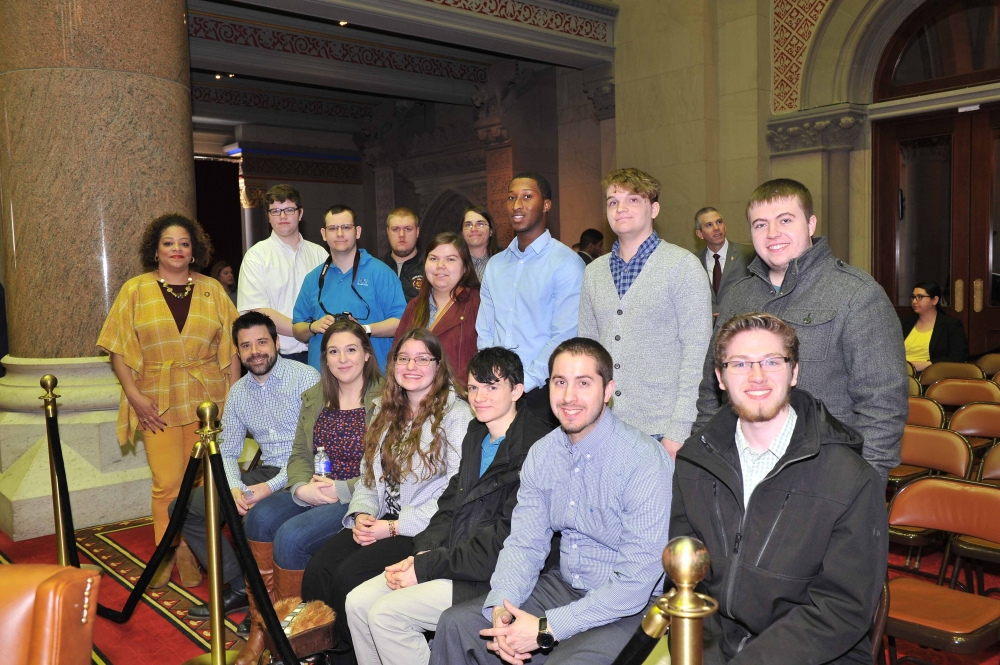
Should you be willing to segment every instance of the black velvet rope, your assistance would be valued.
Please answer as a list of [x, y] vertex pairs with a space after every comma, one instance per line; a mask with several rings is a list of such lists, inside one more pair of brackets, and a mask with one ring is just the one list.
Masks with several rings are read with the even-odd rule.
[[145, 592], [157, 569], [169, 550], [181, 527], [186, 516], [188, 503], [201, 463], [201, 459], [191, 457], [189, 461], [181, 485], [173, 513], [166, 530], [150, 561], [146, 565], [145, 570], [136, 583], [121, 611], [111, 609], [99, 603], [97, 610], [99, 616], [119, 624], [127, 622], [131, 617], [138, 603]]
[[298, 664], [299, 662], [281, 626], [246, 538], [242, 518], [238, 513], [228, 483], [220, 453], [209, 456], [214, 478], [218, 491], [221, 508], [233, 539], [235, 550], [259, 611], [269, 634], [272, 638], [282, 663], [289, 665]]
[[79, 568], [80, 564], [79, 556], [76, 545], [74, 527], [64, 459], [59, 431], [57, 415], [46, 415], [46, 427], [50, 448], [53, 467], [55, 472], [57, 489], [62, 509], [59, 518], [61, 522], [64, 542], [69, 558], [67, 564]]
[[640, 623], [632, 637], [614, 661], [612, 665], [640, 665], [645, 662], [655, 647], [659, 640], [648, 636], [644, 631]]

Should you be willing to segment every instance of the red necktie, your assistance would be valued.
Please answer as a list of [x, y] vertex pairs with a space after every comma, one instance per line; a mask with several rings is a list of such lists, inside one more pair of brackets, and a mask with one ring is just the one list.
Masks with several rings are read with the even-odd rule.
[[720, 263], [720, 257], [717, 253], [713, 255], [715, 262], [713, 269], [713, 275], [712, 284], [713, 290], [716, 296], [718, 295], [722, 275], [722, 271]]

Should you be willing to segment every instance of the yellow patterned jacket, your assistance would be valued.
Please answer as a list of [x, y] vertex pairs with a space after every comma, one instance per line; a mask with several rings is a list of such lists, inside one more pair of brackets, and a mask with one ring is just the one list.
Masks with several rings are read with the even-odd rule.
[[[223, 286], [214, 279], [192, 272], [194, 280], [189, 313], [182, 332], [178, 332], [176, 323], [153, 273], [145, 273], [129, 280], [122, 287], [110, 311], [97, 341], [97, 346], [107, 352], [121, 355], [142, 393], [156, 403], [161, 418], [170, 426], [181, 426], [197, 421], [196, 407], [206, 399], [214, 401], [222, 409], [228, 388], [227, 371], [236, 350], [231, 338], [232, 323], [239, 315]], [[120, 444], [125, 445], [133, 441], [139, 428], [136, 413], [122, 391], [116, 431]]]

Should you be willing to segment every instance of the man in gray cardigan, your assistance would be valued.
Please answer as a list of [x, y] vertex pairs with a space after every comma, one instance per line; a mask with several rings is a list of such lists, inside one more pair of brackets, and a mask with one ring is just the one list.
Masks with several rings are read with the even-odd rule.
[[615, 416], [659, 440], [673, 457], [689, 434], [696, 415], [697, 387], [712, 331], [711, 291], [697, 257], [686, 250], [659, 239], [652, 224], [660, 209], [658, 198], [660, 183], [652, 176], [632, 167], [610, 172], [601, 184], [606, 190], [607, 219], [618, 237], [610, 253], [597, 258], [585, 269], [579, 312], [579, 335], [599, 341], [612, 355], [616, 380], [611, 405]]
[[[750, 264], [750, 277], [733, 286], [721, 303], [716, 330], [736, 314], [759, 311], [774, 314], [793, 326], [800, 341], [799, 386], [823, 402], [835, 418], [858, 431], [864, 437], [863, 456], [886, 481], [889, 470], [899, 464], [900, 441], [908, 413], [907, 376], [903, 340], [898, 318], [884, 290], [870, 275], [834, 257], [825, 238], [812, 238], [817, 222], [809, 189], [794, 180], [778, 179], [763, 184], [753, 193], [746, 210], [757, 258]], [[711, 352], [704, 357], [703, 376], [699, 390], [697, 428], [705, 424], [721, 406]]]

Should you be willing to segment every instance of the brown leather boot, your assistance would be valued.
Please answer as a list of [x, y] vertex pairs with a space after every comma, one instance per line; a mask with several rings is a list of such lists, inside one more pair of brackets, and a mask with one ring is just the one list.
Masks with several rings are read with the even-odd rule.
[[181, 542], [176, 551], [176, 565], [181, 581], [182, 586], [190, 588], [198, 587], [202, 582], [202, 575], [197, 560], [186, 542], [182, 537]]
[[[248, 583], [247, 590], [251, 620], [251, 629], [245, 645], [238, 654], [235, 665], [256, 665], [264, 649], [263, 630], [263, 622], [253, 594]], [[248, 541], [267, 591], [273, 603], [274, 595], [273, 542]]]
[[175, 566], [175, 552], [171, 551], [166, 554], [161, 562], [147, 588], [154, 589], [159, 589], [168, 585]]
[[301, 597], [301, 592], [302, 582], [304, 575], [304, 570], [286, 570], [274, 565], [275, 590], [274, 595], [275, 602], [283, 599], [295, 597]]

